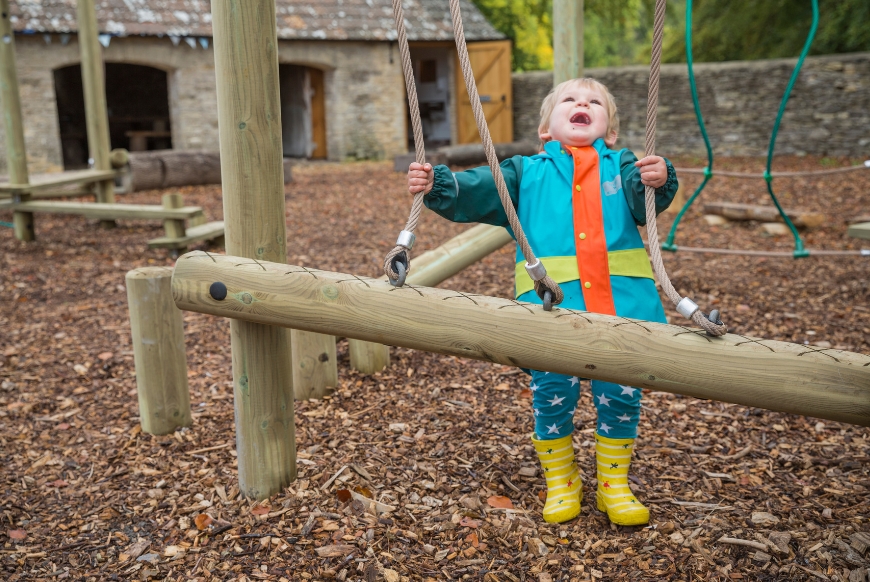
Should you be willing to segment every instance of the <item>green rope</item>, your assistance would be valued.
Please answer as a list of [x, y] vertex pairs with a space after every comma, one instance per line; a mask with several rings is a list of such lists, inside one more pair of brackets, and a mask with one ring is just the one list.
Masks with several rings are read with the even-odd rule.
[[0, 227], [13, 228], [15, 228], [14, 227], [13, 223], [11, 223], [0, 221]]
[[[795, 242], [795, 250], [793, 254], [795, 258], [808, 257], [809, 253], [805, 248], [796, 228], [782, 208], [772, 188], [771, 164], [779, 128], [789, 97], [815, 36], [819, 20], [818, 0], [812, 0], [813, 21], [803, 49], [784, 93], [771, 135], [764, 178], [767, 184], [768, 191], [779, 213], [792, 232]], [[708, 164], [704, 172], [704, 180], [684, 205], [676, 217], [668, 235], [666, 242], [662, 244], [662, 250], [676, 252], [679, 248], [674, 243], [677, 229], [681, 219], [713, 176], [713, 153], [700, 108], [693, 67], [692, 36], [692, 0], [686, 0], [686, 46], [688, 71], [694, 109], [707, 151]]]

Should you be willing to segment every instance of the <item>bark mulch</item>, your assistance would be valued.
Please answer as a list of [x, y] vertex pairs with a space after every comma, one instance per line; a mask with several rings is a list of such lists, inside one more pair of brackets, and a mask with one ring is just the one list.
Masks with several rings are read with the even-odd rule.
[[[228, 321], [185, 313], [194, 425], [163, 437], [140, 433], [124, 279], [130, 268], [174, 263], [165, 251], [147, 251], [145, 241], [162, 233], [158, 222], [125, 221], [109, 232], [82, 218], [37, 215], [38, 242], [21, 244], [4, 228], [0, 235], [0, 580], [23, 580], [389, 580], [561, 581], [566, 580], [867, 580], [870, 507], [867, 428], [654, 392], [646, 393], [632, 486], [653, 513], [649, 528], [615, 528], [594, 506], [594, 410], [586, 386], [576, 418], [575, 443], [587, 493], [580, 519], [554, 526], [540, 519], [544, 484], [528, 436], [533, 426], [526, 377], [507, 367], [397, 348], [386, 371], [367, 377], [350, 370], [345, 340], [339, 343], [339, 385], [329, 398], [297, 403], [298, 481], [260, 504], [238, 497]], [[870, 257], [783, 259], [678, 253], [664, 256], [675, 285], [707, 308], [715, 304], [736, 333], [870, 354]], [[404, 177], [381, 163], [299, 165], [286, 191], [290, 263], [374, 276], [406, 218], [411, 198], [403, 193]], [[847, 221], [870, 213], [870, 171], [837, 176], [775, 180], [784, 207], [826, 212], [828, 223], [804, 234], [810, 248], [861, 249], [862, 242], [845, 236]], [[791, 237], [766, 237], [757, 222], [708, 227], [697, 208], [688, 213], [677, 242], [687, 246], [791, 251]], [[509, 246], [443, 284], [462, 291], [509, 296], [515, 251]], [[763, 183], [715, 177], [704, 199], [768, 204]], [[419, 228], [420, 254], [466, 228], [426, 215]], [[211, 220], [222, 217], [219, 187], [182, 188], [186, 203], [202, 205]], [[776, 170], [820, 169], [859, 161], [787, 157], [777, 159]], [[759, 159], [724, 159], [720, 169], [762, 171]], [[124, 196], [124, 202], [156, 203], [161, 191]], [[673, 215], [662, 215], [660, 230], [663, 239]], [[702, 160], [678, 159], [677, 165], [701, 167]], [[701, 176], [681, 177], [690, 191]], [[377, 500], [375, 509], [359, 495]]]

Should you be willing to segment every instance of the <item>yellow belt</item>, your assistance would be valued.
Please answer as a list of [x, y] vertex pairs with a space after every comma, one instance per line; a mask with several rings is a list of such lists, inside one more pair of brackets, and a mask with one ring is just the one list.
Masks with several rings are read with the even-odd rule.
[[[653, 273], [646, 250], [642, 248], [608, 252], [609, 275], [655, 279]], [[576, 256], [557, 256], [540, 258], [547, 271], [548, 275], [558, 283], [563, 283], [580, 279]], [[516, 263], [516, 297], [534, 289], [533, 281], [525, 269], [525, 262]]]

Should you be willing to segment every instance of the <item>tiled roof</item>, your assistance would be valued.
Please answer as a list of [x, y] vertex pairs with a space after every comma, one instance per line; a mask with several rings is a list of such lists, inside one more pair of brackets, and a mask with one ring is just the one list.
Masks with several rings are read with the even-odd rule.
[[[391, 0], [277, 0], [278, 37], [282, 39], [365, 40], [392, 40], [396, 38]], [[210, 0], [95, 0], [100, 32], [115, 35], [139, 35], [212, 36]], [[62, 33], [76, 32], [76, 0], [11, 0], [11, 10], [14, 29], [19, 32]], [[416, 41], [451, 40], [453, 36], [447, 0], [403, 0], [409, 40]], [[460, 0], [467, 40], [492, 40], [504, 38], [486, 20], [469, 0]]]

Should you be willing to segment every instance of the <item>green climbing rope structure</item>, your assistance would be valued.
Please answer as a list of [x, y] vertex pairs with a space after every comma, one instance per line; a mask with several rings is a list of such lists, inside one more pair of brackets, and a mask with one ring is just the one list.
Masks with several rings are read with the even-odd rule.
[[[809, 253], [790, 218], [786, 215], [773, 190], [772, 183], [771, 166], [778, 132], [787, 103], [804, 61], [812, 44], [818, 26], [819, 18], [818, 0], [812, 0], [813, 21], [803, 49], [784, 93], [771, 135], [764, 175], [768, 191], [780, 215], [791, 231], [795, 240], [795, 249], [792, 255], [796, 258], [807, 257]], [[674, 240], [678, 226], [682, 218], [713, 176], [713, 153], [700, 108], [693, 66], [692, 37], [692, 0], [686, 0], [686, 47], [688, 71], [694, 109], [707, 151], [708, 164], [704, 172], [704, 180], [677, 214], [666, 241], [662, 245], [663, 250], [675, 252], [679, 249]]]

